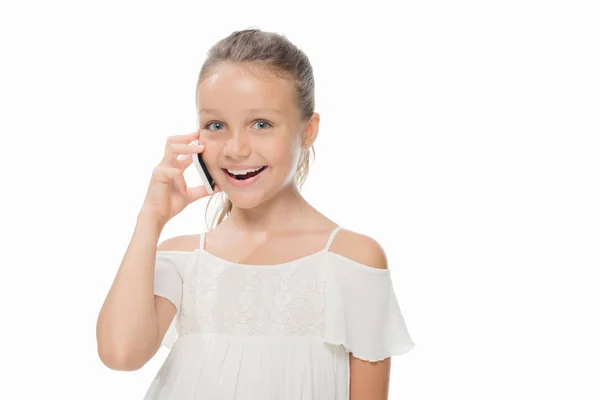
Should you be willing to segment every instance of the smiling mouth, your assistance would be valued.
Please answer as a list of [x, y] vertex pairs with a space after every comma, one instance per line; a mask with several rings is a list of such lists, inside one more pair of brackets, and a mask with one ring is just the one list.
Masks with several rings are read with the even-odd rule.
[[255, 171], [242, 175], [237, 175], [231, 174], [227, 169], [223, 169], [228, 175], [237, 180], [245, 180], [253, 177], [259, 174], [267, 168], [267, 166], [262, 166], [261, 168]]

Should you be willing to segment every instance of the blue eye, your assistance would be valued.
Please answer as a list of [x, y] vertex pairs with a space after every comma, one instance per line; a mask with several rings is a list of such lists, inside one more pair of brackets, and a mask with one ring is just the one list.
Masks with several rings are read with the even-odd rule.
[[270, 123], [264, 120], [257, 120], [256, 123], [263, 123], [269, 126], [273, 126]]
[[[205, 125], [205, 129], [207, 129], [210, 125], [217, 124], [222, 125], [221, 123], [217, 122], [211, 122]], [[209, 130], [211, 130], [210, 128]]]

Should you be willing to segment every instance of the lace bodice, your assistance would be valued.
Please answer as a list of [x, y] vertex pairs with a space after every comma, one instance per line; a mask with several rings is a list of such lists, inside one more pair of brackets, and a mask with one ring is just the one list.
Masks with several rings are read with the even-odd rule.
[[347, 399], [349, 379], [349, 352], [358, 358], [372, 362], [407, 352], [415, 346], [408, 332], [392, 284], [390, 270], [373, 268], [329, 251], [334, 235], [342, 228], [338, 227], [332, 231], [324, 248], [313, 254], [288, 262], [275, 265], [254, 265], [240, 264], [219, 258], [204, 249], [204, 234], [198, 249], [191, 252], [177, 251], [157, 251], [155, 270], [155, 294], [169, 299], [177, 308], [177, 314], [162, 344], [172, 350], [148, 391], [146, 399], [170, 398], [233, 399]]

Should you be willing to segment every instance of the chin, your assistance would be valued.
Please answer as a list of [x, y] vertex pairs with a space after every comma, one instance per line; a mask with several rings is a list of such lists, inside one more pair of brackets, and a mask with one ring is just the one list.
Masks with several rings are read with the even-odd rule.
[[254, 195], [249, 193], [247, 194], [241, 193], [237, 193], [233, 196], [228, 196], [230, 200], [235, 207], [239, 209], [251, 209], [256, 207], [260, 205], [263, 201], [263, 197], [259, 195]]

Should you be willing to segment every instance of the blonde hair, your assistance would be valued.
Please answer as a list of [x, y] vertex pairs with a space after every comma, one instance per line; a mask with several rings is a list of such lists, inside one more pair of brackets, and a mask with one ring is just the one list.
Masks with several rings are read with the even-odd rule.
[[[272, 32], [266, 32], [259, 29], [247, 29], [234, 32], [211, 47], [200, 71], [196, 88], [196, 107], [198, 113], [198, 90], [201, 82], [206, 78], [221, 64], [227, 62], [261, 67], [278, 77], [292, 80], [296, 89], [297, 97], [297, 103], [300, 109], [302, 122], [308, 121], [315, 111], [315, 98], [314, 79], [312, 67], [306, 54], [293, 44], [283, 35]], [[297, 189], [301, 189], [308, 175], [310, 160], [310, 150], [314, 160], [315, 156], [314, 145], [307, 149], [303, 149], [297, 166], [295, 178]], [[213, 228], [219, 225], [231, 212], [233, 205], [231, 201], [224, 192], [219, 192], [208, 199], [207, 212], [213, 197], [220, 196], [221, 203], [210, 225]]]

